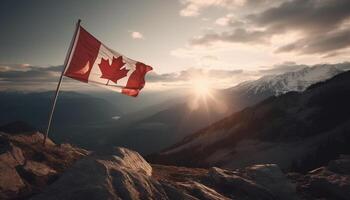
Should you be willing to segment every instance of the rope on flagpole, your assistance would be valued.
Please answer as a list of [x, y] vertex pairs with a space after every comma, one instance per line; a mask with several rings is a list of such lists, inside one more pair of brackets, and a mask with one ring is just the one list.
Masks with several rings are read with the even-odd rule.
[[63, 78], [64, 73], [67, 67], [74, 43], [76, 39], [77, 34], [79, 29], [81, 20], [79, 19], [76, 25], [76, 28], [72, 39], [66, 56], [64, 64], [64, 67], [59, 80], [54, 97], [52, 101], [52, 105], [50, 113], [47, 127], [46, 132], [44, 136], [43, 145], [44, 147], [46, 144], [46, 140], [47, 140], [51, 124], [54, 111], [60, 88]]

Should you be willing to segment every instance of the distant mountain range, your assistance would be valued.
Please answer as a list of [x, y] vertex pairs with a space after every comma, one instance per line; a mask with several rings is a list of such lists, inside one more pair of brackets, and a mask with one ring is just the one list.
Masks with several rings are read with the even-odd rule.
[[149, 157], [152, 162], [189, 166], [219, 166], [227, 168], [243, 167], [248, 165], [262, 163], [266, 161], [278, 164], [284, 170], [306, 171], [323, 164], [343, 153], [350, 153], [350, 134], [350, 72], [344, 72], [329, 80], [311, 85], [305, 92], [289, 92], [276, 97], [271, 97], [256, 105], [245, 109], [221, 120], [187, 137], [178, 143], [160, 153]]
[[[208, 98], [206, 102], [200, 101], [197, 109], [190, 110], [190, 105], [193, 99], [192, 97], [184, 97], [177, 103], [151, 115], [142, 119], [135, 120], [130, 123], [121, 127], [116, 124], [114, 129], [110, 127], [110, 133], [105, 140], [105, 144], [115, 144], [122, 145], [136, 150], [145, 154], [158, 151], [175, 143], [194, 132], [204, 127], [208, 124], [212, 123], [246, 107], [253, 105], [271, 96], [279, 95], [291, 91], [303, 91], [312, 84], [328, 79], [341, 72], [337, 65], [316, 65], [312, 67], [306, 67], [297, 71], [282, 74], [266, 76], [254, 81], [245, 82], [234, 87], [225, 90], [215, 91], [212, 96], [216, 99]], [[125, 134], [115, 134], [121, 132]]]
[[[92, 122], [109, 119], [113, 116], [121, 114], [121, 111], [116, 107], [112, 105], [108, 102], [102, 99], [97, 97], [74, 92], [60, 92], [55, 111], [55, 122], [60, 125], [64, 125], [70, 123], [78, 123], [83, 122], [87, 123]], [[46, 125], [53, 95], [53, 92], [39, 92], [33, 93], [11, 92], [0, 92], [0, 109], [1, 113], [0, 118], [0, 123], [5, 123], [17, 120], [25, 121], [35, 126], [40, 126]], [[99, 116], [95, 118], [92, 114]]]
[[[172, 102], [168, 99], [175, 98], [180, 96], [176, 90], [157, 93], [157, 99], [154, 99], [154, 92], [143, 93], [137, 98], [131, 98], [124, 95], [108, 92], [75, 92], [61, 91], [59, 95], [54, 115], [50, 138], [57, 142], [68, 141], [75, 144], [85, 145], [89, 142], [89, 136], [85, 134], [90, 130], [96, 130], [101, 127], [105, 128], [116, 123], [117, 119], [124, 121], [123, 117], [127, 117], [131, 112], [134, 115], [147, 108], [150, 108], [156, 105], [162, 110], [162, 103], [165, 107]], [[46, 127], [52, 99], [54, 92], [18, 92], [4, 91], [0, 93], [0, 126], [15, 121], [24, 121], [39, 130], [44, 131]], [[148, 115], [140, 115], [140, 117], [146, 117], [153, 114], [151, 111]], [[153, 108], [154, 112], [160, 111]]]
[[[57, 141], [70, 141], [74, 136], [75, 130], [85, 130], [94, 125], [100, 123], [107, 121], [113, 121], [112, 117], [114, 116], [121, 115], [121, 111], [106, 100], [88, 95], [72, 92], [61, 92], [57, 103], [52, 125], [51, 136]], [[51, 107], [51, 100], [53, 96], [53, 92], [24, 93], [18, 92], [0, 92], [0, 124], [5, 124], [14, 121], [24, 121], [35, 127], [39, 130], [45, 130], [47, 123], [49, 111]], [[61, 134], [70, 131], [72, 134]]]

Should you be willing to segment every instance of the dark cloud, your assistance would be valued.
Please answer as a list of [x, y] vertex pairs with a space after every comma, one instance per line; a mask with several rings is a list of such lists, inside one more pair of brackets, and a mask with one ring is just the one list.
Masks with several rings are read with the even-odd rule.
[[[350, 29], [346, 29], [348, 30], [344, 30], [332, 32], [318, 36], [313, 35], [307, 36], [307, 37], [290, 44], [280, 47], [276, 50], [277, 53], [284, 52], [289, 52], [293, 51], [298, 52], [305, 54], [311, 54], [322, 53], [322, 54], [335, 51], [346, 48], [350, 46]], [[327, 54], [328, 57], [339, 55], [336, 53], [330, 53], [332, 54]]]
[[277, 53], [286, 52], [298, 52], [304, 54], [323, 54], [332, 55], [336, 51], [350, 47], [350, 28], [348, 23], [350, 19], [350, 0], [291, 0], [282, 3], [276, 7], [272, 7], [258, 13], [248, 15], [242, 19], [249, 25], [244, 28], [238, 27], [229, 23], [231, 30], [225, 32], [208, 34], [195, 38], [189, 42], [193, 45], [208, 45], [219, 41], [237, 43], [266, 43], [275, 35], [283, 34], [296, 31], [300, 32], [302, 38], [287, 45], [280, 47], [276, 50]]
[[250, 8], [253, 7], [257, 7], [261, 6], [272, 5], [276, 3], [277, 1], [277, 3], [282, 1], [286, 1], [284, 0], [246, 0], [245, 2], [245, 6], [250, 7]]
[[288, 30], [300, 30], [305, 32], [316, 33], [322, 32], [322, 33], [331, 31], [338, 28], [350, 15], [350, 1], [346, 0], [292, 0], [281, 4], [280, 6], [268, 9], [258, 14], [248, 16], [248, 19], [258, 26], [267, 28], [276, 32], [280, 32]]

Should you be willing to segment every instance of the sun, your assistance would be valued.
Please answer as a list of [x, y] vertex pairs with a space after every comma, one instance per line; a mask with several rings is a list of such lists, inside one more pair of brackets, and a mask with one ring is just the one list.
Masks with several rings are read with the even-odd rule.
[[191, 92], [192, 94], [190, 100], [189, 98], [188, 106], [191, 111], [193, 111], [199, 109], [203, 109], [208, 110], [208, 104], [212, 102], [213, 96], [212, 91], [210, 86], [211, 86], [209, 79], [203, 76], [196, 76], [192, 78], [191, 83]]
[[202, 78], [197, 78], [192, 81], [194, 93], [199, 97], [208, 97], [206, 96], [210, 95], [210, 85], [208, 79], [203, 78], [201, 77]]
[[225, 102], [223, 102], [223, 98], [220, 97], [220, 96], [212, 86], [212, 80], [207, 76], [203, 76], [197, 75], [199, 76], [194, 76], [191, 80], [191, 88], [190, 92], [193, 95], [189, 96], [189, 100], [187, 104], [188, 107], [191, 112], [198, 110], [204, 111], [204, 113], [208, 114], [207, 116], [209, 120], [210, 117], [210, 112], [213, 111], [223, 113], [227, 108]]

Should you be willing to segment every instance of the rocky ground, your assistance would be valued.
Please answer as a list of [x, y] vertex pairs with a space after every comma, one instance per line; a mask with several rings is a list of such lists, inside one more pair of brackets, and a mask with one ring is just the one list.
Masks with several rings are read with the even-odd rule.
[[227, 170], [214, 167], [206, 169], [158, 165], [152, 165], [145, 161], [137, 152], [122, 148], [115, 148], [111, 150], [102, 152], [91, 152], [66, 144], [56, 145], [50, 140], [45, 148], [41, 144], [43, 136], [39, 133], [15, 134], [0, 133], [0, 199], [23, 199], [44, 200], [72, 199], [76, 200], [83, 199], [97, 200], [106, 199], [206, 199], [210, 200], [223, 199], [240, 199], [244, 200], [257, 199], [261, 200], [284, 199], [348, 199], [350, 195], [350, 156], [340, 156], [338, 160], [331, 161], [328, 165], [311, 171], [305, 174], [293, 173], [284, 174], [276, 164], [268, 164], [254, 165], [242, 169], [232, 170]]
[[48, 185], [57, 180], [58, 177], [77, 160], [84, 156], [88, 155], [88, 151], [74, 147], [68, 144], [57, 145], [48, 139], [45, 147], [42, 146], [43, 136], [41, 133], [35, 132], [29, 132], [25, 134], [8, 134], [0, 132], [0, 199], [25, 199], [40, 192]]

